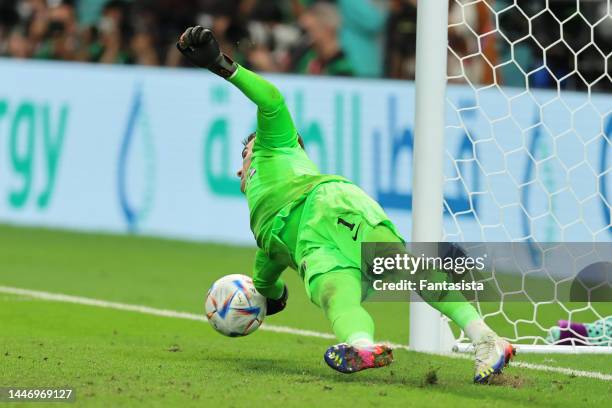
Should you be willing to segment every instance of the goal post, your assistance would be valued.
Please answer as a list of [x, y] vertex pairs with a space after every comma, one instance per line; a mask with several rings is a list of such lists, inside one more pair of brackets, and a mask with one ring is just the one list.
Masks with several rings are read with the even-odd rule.
[[[417, 21], [414, 137], [412, 179], [412, 242], [522, 242], [536, 246], [558, 243], [580, 242], [605, 243], [612, 241], [612, 101], [612, 79], [609, 75], [612, 37], [612, 9], [609, 1], [549, 1], [519, 2], [511, 0], [418, 0]], [[504, 303], [503, 296], [498, 305], [474, 303], [486, 322], [525, 353], [612, 353], [612, 340], [604, 329], [603, 340], [592, 346], [586, 338], [568, 345], [549, 336], [556, 321], [588, 323], [603, 322], [603, 328], [612, 321], [612, 303], [586, 301], [579, 305], [560, 299], [555, 291], [554, 302], [532, 300], [522, 303]], [[454, 337], [446, 318], [412, 294], [410, 309], [410, 348], [417, 351], [440, 353], [473, 351], [463, 332]], [[549, 276], [555, 286], [557, 277]]]
[[[414, 146], [413, 151], [412, 242], [439, 242], [443, 235], [443, 198], [444, 180], [443, 169], [444, 157], [445, 105], [447, 52], [448, 0], [418, 0], [417, 27], [416, 64]], [[411, 294], [409, 347], [415, 351], [434, 352], [451, 352], [453, 338], [447, 323], [442, 318], [440, 313], [424, 302], [418, 299], [416, 294]]]

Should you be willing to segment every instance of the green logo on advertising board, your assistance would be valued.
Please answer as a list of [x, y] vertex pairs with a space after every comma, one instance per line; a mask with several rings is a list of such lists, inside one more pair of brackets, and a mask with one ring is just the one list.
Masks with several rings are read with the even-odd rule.
[[[228, 196], [240, 196], [240, 181], [233, 175], [232, 170], [229, 166], [231, 162], [231, 141], [228, 132], [228, 124], [226, 119], [222, 118], [218, 118], [212, 122], [206, 135], [204, 143], [204, 172], [207, 183], [212, 192], [219, 195]], [[216, 170], [213, 165], [216, 152], [221, 166]]]
[[[6, 120], [8, 132], [8, 153], [11, 173], [19, 180], [17, 184], [11, 187], [8, 192], [8, 204], [16, 210], [25, 207], [31, 200], [35, 200], [36, 206], [40, 209], [46, 209], [50, 204], [54, 191], [69, 114], [69, 107], [64, 103], [55, 110], [47, 103], [38, 104], [31, 101], [22, 101], [13, 105], [6, 100], [0, 100], [0, 125]], [[33, 191], [35, 175], [42, 174], [44, 179], [41, 190]], [[39, 157], [43, 157], [42, 168], [37, 170], [35, 157]]]
[[[213, 120], [205, 132], [203, 150], [204, 179], [213, 194], [224, 196], [240, 196], [240, 183], [234, 174], [231, 166], [231, 154], [232, 150], [228, 119], [225, 117], [218, 117]], [[215, 86], [211, 88], [211, 97], [212, 103], [219, 105], [227, 105], [229, 101], [228, 86]]]

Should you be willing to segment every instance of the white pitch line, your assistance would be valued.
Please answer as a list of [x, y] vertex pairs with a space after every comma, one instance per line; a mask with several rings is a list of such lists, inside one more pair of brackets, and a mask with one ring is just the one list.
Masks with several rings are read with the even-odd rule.
[[548, 366], [539, 364], [528, 363], [520, 361], [515, 361], [510, 364], [515, 367], [526, 368], [536, 370], [559, 373], [569, 375], [569, 376], [573, 375], [579, 377], [583, 377], [587, 378], [598, 379], [606, 381], [612, 381], [612, 375], [605, 374], [598, 372], [593, 372], [573, 369], [569, 368]]
[[[24, 296], [44, 300], [90, 306], [125, 311], [129, 311], [143, 314], [182, 319], [200, 321], [208, 320], [202, 315], [165, 309], [161, 309], [140, 305], [127, 304], [83, 297], [12, 287], [0, 286], [0, 293]], [[510, 363], [516, 367], [542, 371], [558, 373], [580, 377], [596, 379], [604, 381], [612, 381], [612, 375], [596, 372], [577, 370], [569, 368], [549, 366], [518, 361]], [[334, 335], [327, 333], [298, 329], [285, 326], [278, 326], [265, 324], [260, 327], [260, 330], [300, 336], [328, 339], [335, 339]], [[408, 346], [400, 344], [388, 343], [392, 348], [409, 350]], [[444, 354], [444, 356], [452, 358], [470, 358], [463, 354]]]

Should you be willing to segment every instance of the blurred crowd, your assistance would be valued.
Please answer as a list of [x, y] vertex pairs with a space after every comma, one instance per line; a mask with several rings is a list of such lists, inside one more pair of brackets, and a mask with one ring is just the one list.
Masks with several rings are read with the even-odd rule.
[[[415, 70], [417, 0], [8, 0], [0, 0], [0, 56], [121, 64], [181, 66], [186, 64], [175, 47], [176, 40], [186, 27], [197, 24], [211, 28], [228, 54], [242, 65], [262, 71], [310, 74], [413, 79]], [[582, 50], [580, 46], [590, 42], [591, 26], [578, 18], [564, 25], [564, 44], [543, 49], [561, 38], [559, 19], [570, 18], [576, 9], [576, 2], [564, 0], [491, 0], [476, 2], [450, 0], [449, 21], [449, 74], [452, 80], [479, 83], [497, 82], [524, 87], [526, 77], [531, 86], [549, 87], [578, 67], [587, 81], [594, 82], [605, 68], [605, 55], [609, 55], [612, 42], [612, 17], [595, 28], [595, 42], [600, 45]], [[580, 12], [596, 19], [606, 14], [606, 0], [592, 1], [581, 6]], [[540, 24], [534, 24], [530, 32], [528, 17], [547, 9]], [[490, 8], [501, 10], [515, 2], [519, 5], [495, 17]], [[564, 83], [566, 88], [577, 89], [581, 86], [580, 78]], [[538, 69], [546, 57], [548, 69]], [[498, 30], [488, 36], [498, 21]], [[531, 32], [532, 36], [522, 41]]]

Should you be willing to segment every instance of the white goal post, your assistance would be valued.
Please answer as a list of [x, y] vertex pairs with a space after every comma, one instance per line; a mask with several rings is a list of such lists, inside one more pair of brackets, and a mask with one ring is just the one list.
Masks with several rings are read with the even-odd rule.
[[[560, 17], [551, 7], [552, 0], [530, 3], [511, 0], [449, 0], [419, 0], [417, 17], [416, 82], [413, 155], [412, 242], [462, 241], [551, 242], [612, 242], [612, 191], [612, 167], [612, 159], [606, 159], [606, 149], [612, 150], [612, 93], [598, 93], [612, 82], [609, 72], [611, 57], [597, 42], [597, 32], [612, 28], [612, 11], [609, 0], [602, 2], [601, 16], [585, 12], [578, 0], [567, 1], [570, 11]], [[551, 353], [612, 353], [612, 346], [557, 345], [545, 337], [551, 322], [541, 316], [544, 305], [533, 300], [531, 316], [514, 320], [502, 304], [498, 310], [486, 310], [475, 304], [487, 323], [490, 318], [508, 329], [500, 334], [516, 344], [520, 352]], [[453, 335], [447, 320], [425, 302], [413, 301], [410, 307], [410, 349], [443, 354], [453, 351], [468, 352], [473, 349], [463, 334]], [[589, 302], [578, 309], [561, 304], [558, 319], [571, 321], [589, 318], [593, 321], [610, 318], [610, 306]], [[584, 24], [591, 34], [582, 45], [569, 39], [569, 26]], [[568, 52], [569, 70], [558, 72], [551, 61]], [[467, 205], [454, 205], [443, 195], [450, 190], [459, 191]], [[537, 36], [536, 25], [559, 23], [558, 29], [550, 28], [546, 41]], [[460, 46], [449, 40], [449, 30], [464, 31], [466, 40]], [[597, 77], [597, 52], [601, 52], [604, 71]], [[519, 26], [511, 37], [505, 28], [506, 20]], [[452, 142], [459, 134], [464, 142], [458, 154]], [[522, 55], [530, 51], [540, 65]], [[587, 65], [583, 62], [590, 51], [595, 55]], [[526, 179], [516, 181], [517, 172]], [[449, 18], [449, 4], [454, 13]]]
[[[445, 106], [447, 51], [448, 0], [418, 0], [417, 27], [415, 111], [415, 122], [413, 156], [413, 184], [412, 207], [413, 221], [412, 242], [436, 242], [442, 240], [442, 225], [444, 177], [443, 173]], [[417, 299], [413, 293], [410, 308], [410, 336], [409, 345], [413, 350], [431, 352], [450, 351], [454, 339], [448, 325], [441, 317], [440, 313], [424, 302]]]

